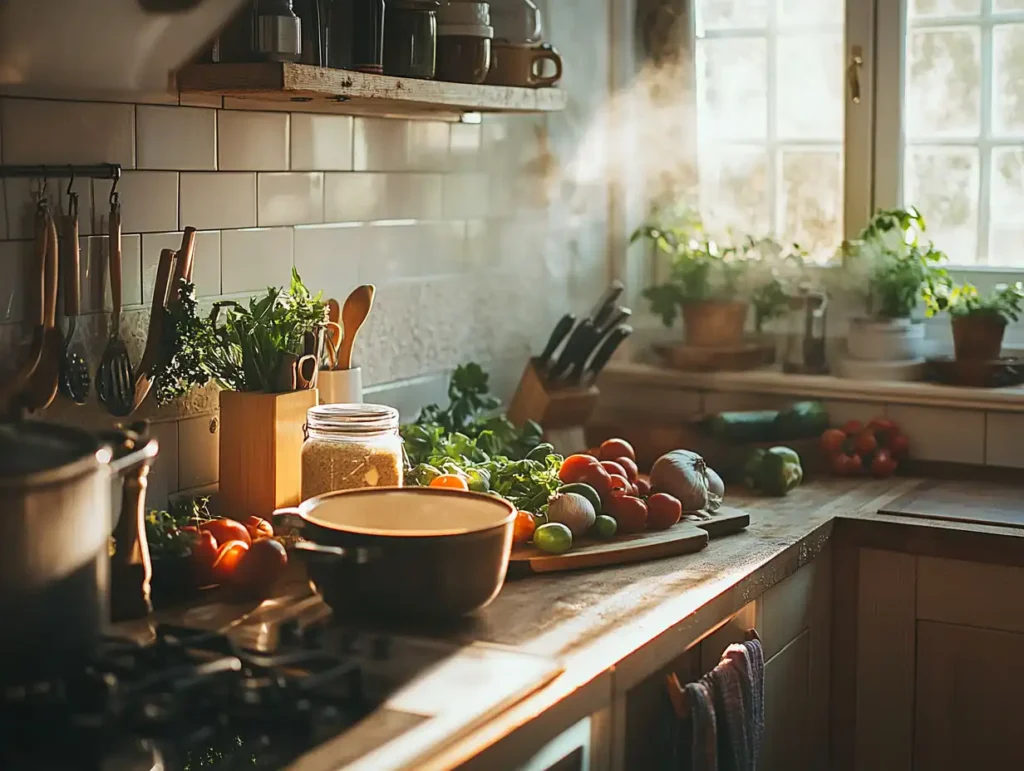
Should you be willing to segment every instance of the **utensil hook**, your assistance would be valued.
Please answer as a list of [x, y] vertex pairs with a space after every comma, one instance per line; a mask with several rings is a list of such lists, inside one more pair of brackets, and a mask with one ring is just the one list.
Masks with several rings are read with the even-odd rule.
[[66, 193], [68, 200], [68, 218], [77, 218], [79, 211], [79, 195], [73, 191], [73, 186], [76, 180], [74, 167], [70, 166], [70, 178], [66, 189]]
[[44, 176], [35, 179], [35, 184], [32, 190], [32, 194], [35, 199], [37, 208], [42, 209], [46, 207], [48, 192], [48, 183], [49, 179], [44, 166]]
[[112, 176], [113, 183], [111, 189], [109, 199], [109, 203], [112, 209], [119, 206], [119, 195], [117, 188], [121, 176], [119, 167], [115, 167]]

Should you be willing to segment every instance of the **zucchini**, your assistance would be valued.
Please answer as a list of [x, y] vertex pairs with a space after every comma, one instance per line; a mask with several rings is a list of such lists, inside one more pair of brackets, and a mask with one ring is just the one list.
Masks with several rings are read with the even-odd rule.
[[725, 412], [711, 417], [708, 422], [710, 433], [717, 438], [734, 443], [748, 442], [768, 442], [774, 439], [775, 426], [779, 415], [779, 411], [769, 410], [762, 411], [747, 411]]
[[827, 411], [821, 402], [813, 401], [796, 402], [789, 408], [779, 413], [775, 422], [775, 439], [786, 440], [815, 437], [819, 435], [829, 428], [829, 417]]

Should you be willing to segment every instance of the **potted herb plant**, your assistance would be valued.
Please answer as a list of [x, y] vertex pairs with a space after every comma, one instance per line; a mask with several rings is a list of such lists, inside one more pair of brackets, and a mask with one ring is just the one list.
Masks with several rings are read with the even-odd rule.
[[684, 339], [687, 346], [728, 348], [737, 345], [742, 338], [750, 308], [755, 311], [755, 328], [760, 331], [764, 322], [785, 313], [788, 303], [787, 286], [797, 276], [803, 276], [803, 255], [796, 248], [788, 254], [773, 240], [747, 237], [738, 245], [724, 245], [706, 236], [699, 218], [685, 208], [677, 214], [659, 215], [640, 226], [631, 237], [631, 243], [643, 238], [649, 240], [657, 251], [667, 255], [669, 263], [667, 281], [645, 289], [644, 295], [666, 326], [671, 326], [679, 314], [683, 315]]
[[1017, 282], [1011, 285], [999, 284], [987, 295], [980, 294], [976, 287], [969, 283], [958, 285], [948, 281], [941, 283], [929, 298], [928, 309], [930, 313], [946, 311], [951, 317], [955, 358], [959, 361], [994, 361], [1000, 357], [1006, 326], [1012, 321], [1018, 321], [1024, 307], [1024, 284]]
[[862, 361], [907, 361], [920, 359], [924, 336], [924, 325], [914, 314], [922, 300], [926, 300], [944, 274], [940, 264], [946, 256], [931, 243], [922, 243], [925, 220], [915, 208], [904, 210], [880, 210], [856, 239], [843, 245], [841, 282], [859, 296], [867, 314], [851, 319], [847, 345], [850, 358]]

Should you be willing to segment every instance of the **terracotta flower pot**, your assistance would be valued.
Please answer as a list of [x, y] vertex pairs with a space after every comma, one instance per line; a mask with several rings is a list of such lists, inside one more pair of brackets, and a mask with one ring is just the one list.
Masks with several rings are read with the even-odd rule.
[[976, 315], [957, 316], [952, 319], [952, 328], [956, 360], [977, 360], [990, 361], [999, 358], [1007, 322], [1003, 317], [993, 314], [974, 314]]
[[715, 348], [723, 348], [735, 346], [742, 340], [749, 304], [744, 302], [722, 301], [705, 301], [683, 305], [682, 311], [684, 326], [684, 340], [687, 346]]

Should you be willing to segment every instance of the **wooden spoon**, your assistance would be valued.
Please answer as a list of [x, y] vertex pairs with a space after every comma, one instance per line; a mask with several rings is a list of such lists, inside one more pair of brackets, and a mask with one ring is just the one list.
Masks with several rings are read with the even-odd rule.
[[346, 298], [341, 314], [344, 336], [338, 355], [338, 369], [346, 370], [352, 368], [352, 360], [354, 343], [359, 330], [365, 321], [372, 307], [375, 290], [374, 285], [360, 285]]
[[31, 411], [44, 409], [52, 403], [56, 396], [59, 384], [61, 363], [63, 358], [63, 334], [56, 325], [56, 309], [58, 290], [58, 238], [54, 218], [48, 208], [44, 208], [39, 215], [42, 219], [40, 226], [46, 229], [44, 315], [44, 345], [41, 357], [28, 385], [24, 407]]

